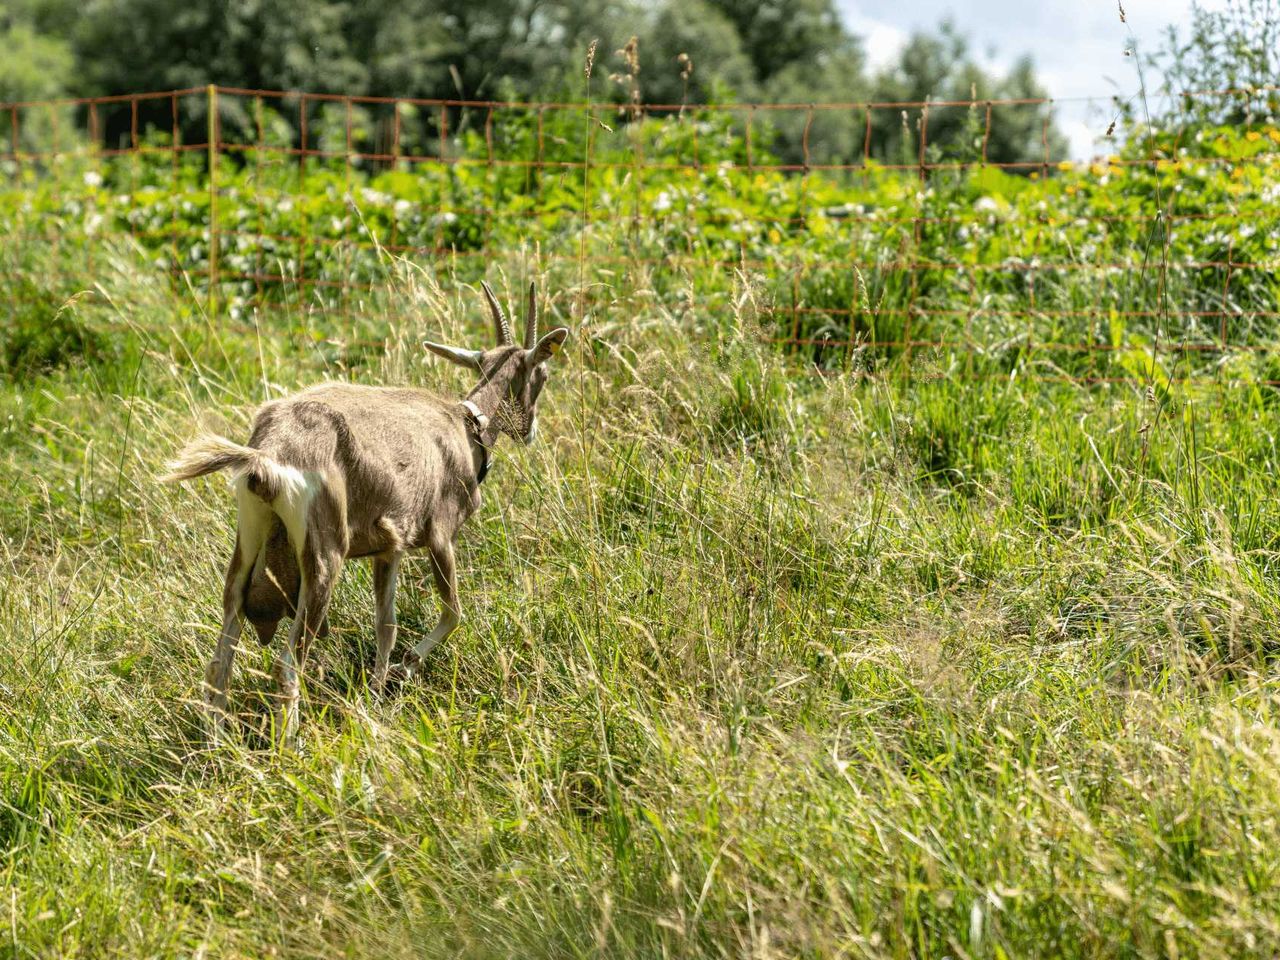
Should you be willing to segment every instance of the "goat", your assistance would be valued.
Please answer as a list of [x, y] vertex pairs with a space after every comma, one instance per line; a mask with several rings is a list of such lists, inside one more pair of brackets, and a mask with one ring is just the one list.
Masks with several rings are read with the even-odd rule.
[[514, 344], [508, 320], [487, 282], [482, 284], [499, 344], [486, 352], [424, 342], [430, 352], [479, 373], [479, 383], [459, 402], [447, 402], [419, 389], [324, 383], [259, 408], [247, 446], [210, 434], [191, 442], [170, 464], [162, 482], [177, 482], [223, 470], [232, 470], [238, 512], [236, 544], [225, 575], [220, 637], [205, 676], [204, 700], [217, 731], [225, 724], [230, 675], [243, 617], [251, 621], [262, 643], [270, 643], [286, 613], [294, 620], [274, 663], [277, 735], [289, 741], [297, 732], [298, 674], [312, 638], [327, 634], [327, 611], [335, 582], [344, 560], [368, 557], [373, 565], [377, 648], [371, 686], [381, 692], [388, 679], [396, 632], [395, 598], [398, 569], [407, 550], [427, 550], [441, 606], [438, 624], [406, 655], [401, 670], [409, 675], [461, 621], [455, 573], [454, 541], [462, 525], [481, 505], [479, 488], [490, 466], [490, 452], [501, 433], [530, 444], [537, 436], [536, 405], [548, 377], [546, 361], [562, 348], [570, 330], [560, 326], [539, 338], [536, 287], [530, 284], [523, 346]]

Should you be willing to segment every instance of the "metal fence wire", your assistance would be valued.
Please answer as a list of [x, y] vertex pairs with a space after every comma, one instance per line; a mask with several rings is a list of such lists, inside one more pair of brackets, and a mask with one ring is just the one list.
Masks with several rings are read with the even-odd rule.
[[[566, 276], [616, 307], [643, 287], [717, 315], [746, 277], [760, 287], [761, 335], [821, 369], [878, 372], [944, 368], [957, 376], [1026, 376], [1087, 382], [1233, 382], [1280, 386], [1280, 363], [1275, 362], [1280, 220], [1280, 130], [1264, 121], [1278, 88], [1185, 94], [1182, 102], [1232, 104], [1239, 119], [1219, 127], [1167, 118], [1159, 129], [1130, 126], [1113, 155], [1076, 163], [1051, 134], [1053, 101], [1032, 99], [880, 103], [656, 105], [429, 100], [211, 88], [0, 105], [0, 265], [27, 277], [33, 249], [53, 247], [53, 274], [6, 285], [0, 303], [13, 320], [74, 291], [114, 237], [127, 233], [152, 264], [197, 294], [216, 323], [249, 331], [273, 301], [308, 320], [280, 332], [308, 336], [368, 316], [391, 255], [427, 266], [445, 261], [460, 283], [478, 280], [492, 260], [523, 248], [544, 272]], [[1020, 143], [994, 147], [1013, 128]]]

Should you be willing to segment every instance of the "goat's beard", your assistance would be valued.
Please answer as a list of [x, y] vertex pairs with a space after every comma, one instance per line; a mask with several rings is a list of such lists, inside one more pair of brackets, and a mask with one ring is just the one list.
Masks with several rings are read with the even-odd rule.
[[533, 421], [532, 413], [517, 401], [510, 399], [505, 399], [498, 408], [495, 417], [501, 430], [512, 438], [523, 441], [528, 434]]

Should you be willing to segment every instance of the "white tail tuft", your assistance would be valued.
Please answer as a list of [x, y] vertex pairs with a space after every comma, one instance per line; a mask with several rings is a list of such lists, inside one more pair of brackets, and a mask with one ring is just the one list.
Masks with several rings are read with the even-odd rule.
[[191, 442], [167, 466], [167, 472], [159, 478], [161, 482], [172, 483], [203, 476], [230, 468], [236, 477], [248, 477], [250, 491], [269, 503], [285, 492], [292, 492], [298, 485], [299, 471], [280, 464], [259, 450], [238, 444], [218, 435], [204, 435]]

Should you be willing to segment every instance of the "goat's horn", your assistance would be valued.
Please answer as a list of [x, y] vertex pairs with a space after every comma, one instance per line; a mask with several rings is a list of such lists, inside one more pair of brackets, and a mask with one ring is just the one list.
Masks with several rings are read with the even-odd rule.
[[492, 313], [499, 346], [511, 345], [513, 341], [508, 321], [495, 295], [487, 282], [482, 281], [482, 287]]
[[529, 287], [524, 346], [525, 350], [532, 350], [537, 343], [538, 329], [538, 316], [536, 290], [536, 282], [531, 282]]

